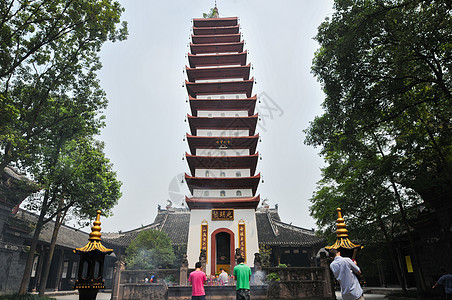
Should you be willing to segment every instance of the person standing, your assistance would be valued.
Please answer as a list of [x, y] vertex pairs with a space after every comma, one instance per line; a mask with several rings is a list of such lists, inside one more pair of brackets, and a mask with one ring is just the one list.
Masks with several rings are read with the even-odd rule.
[[201, 262], [197, 262], [195, 265], [195, 271], [191, 272], [189, 276], [189, 281], [192, 286], [192, 300], [205, 300], [205, 295], [204, 284], [207, 279], [206, 275], [202, 270], [202, 266]]
[[219, 281], [220, 285], [227, 285], [228, 283], [228, 273], [222, 268], [220, 268]]
[[334, 259], [332, 263], [330, 264], [330, 268], [337, 281], [340, 283], [342, 298], [344, 300], [364, 300], [363, 291], [360, 285], [356, 275], [360, 275], [361, 273], [360, 269], [354, 261], [349, 258], [340, 256], [340, 252], [336, 249], [331, 249], [329, 252], [330, 257]]
[[445, 290], [446, 300], [452, 300], [452, 275], [447, 273], [446, 269], [444, 268], [439, 269], [441, 270], [442, 275], [435, 284], [432, 288], [436, 288], [439, 285], [443, 285]]
[[244, 263], [244, 259], [245, 258], [241, 257], [237, 260], [238, 265], [234, 267], [233, 272], [233, 276], [236, 281], [236, 300], [249, 300], [250, 298], [250, 285], [251, 271], [250, 267], [246, 266]]

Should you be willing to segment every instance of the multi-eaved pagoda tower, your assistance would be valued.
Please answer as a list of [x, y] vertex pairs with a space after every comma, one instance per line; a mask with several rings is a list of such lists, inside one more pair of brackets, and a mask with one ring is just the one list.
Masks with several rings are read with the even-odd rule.
[[190, 211], [190, 218], [187, 251], [190, 267], [199, 260], [201, 251], [206, 252], [206, 274], [218, 273], [220, 266], [230, 273], [235, 264], [236, 247], [240, 249], [240, 253], [245, 259], [247, 265], [253, 266], [254, 253], [259, 252], [255, 211], [261, 199], [256, 193], [260, 179], [260, 174], [255, 174], [259, 154], [256, 151], [259, 136], [256, 132], [258, 117], [255, 113], [256, 96], [252, 96], [254, 79], [250, 77], [250, 64], [247, 64], [247, 56], [239, 29], [238, 18], [224, 18], [194, 19], [192, 39], [188, 56], [189, 66], [185, 67], [188, 79], [185, 83], [189, 98], [191, 112], [188, 116], [190, 131], [186, 136], [190, 151], [186, 156], [191, 175], [184, 175], [192, 196], [185, 199]]

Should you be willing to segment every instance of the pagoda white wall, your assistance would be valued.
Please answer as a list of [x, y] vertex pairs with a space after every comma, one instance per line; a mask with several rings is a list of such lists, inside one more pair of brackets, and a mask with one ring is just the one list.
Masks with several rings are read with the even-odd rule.
[[199, 260], [201, 241], [201, 224], [203, 220], [206, 220], [208, 225], [208, 246], [206, 266], [205, 274], [210, 275], [211, 271], [211, 246], [212, 238], [211, 234], [216, 230], [222, 228], [226, 228], [234, 232], [234, 251], [238, 246], [238, 224], [240, 220], [245, 221], [246, 237], [246, 260], [245, 264], [250, 267], [254, 267], [254, 253], [259, 252], [258, 244], [257, 229], [254, 209], [234, 209], [234, 221], [211, 221], [211, 210], [192, 209], [191, 211], [187, 249], [189, 268], [194, 268], [194, 264]]
[[[219, 178], [228, 177], [226, 178], [235, 177], [250, 177], [250, 169], [195, 169], [195, 177], [208, 177]], [[240, 176], [238, 176], [237, 172], [240, 172]], [[208, 171], [208, 174], [205, 173]]]
[[250, 153], [249, 149], [196, 149], [196, 151], [195, 155], [202, 156], [241, 156], [250, 155]]
[[[202, 198], [230, 198], [249, 197], [253, 197], [252, 190], [253, 189], [193, 189], [193, 197]], [[221, 191], [225, 191], [225, 195], [221, 197]], [[241, 191], [241, 196], [237, 196], [237, 191]], [[206, 196], [205, 192], [209, 192]]]
[[219, 79], [201, 79], [195, 80], [195, 83], [207, 83], [222, 82], [239, 81], [244, 81], [244, 79], [242, 78], [223, 78]]
[[247, 98], [246, 94], [244, 93], [240, 94], [227, 94], [209, 95], [198, 95], [197, 94], [196, 99], [243, 99]]
[[229, 110], [214, 110], [216, 111], [211, 110], [207, 111], [208, 110], [198, 110], [197, 112], [197, 116], [200, 117], [248, 117], [248, 111], [246, 110], [239, 110], [233, 111]]
[[203, 129], [199, 129], [195, 132], [197, 136], [203, 136], [210, 137], [208, 136], [219, 137], [225, 137], [244, 136], [249, 136], [249, 130], [221, 130]]

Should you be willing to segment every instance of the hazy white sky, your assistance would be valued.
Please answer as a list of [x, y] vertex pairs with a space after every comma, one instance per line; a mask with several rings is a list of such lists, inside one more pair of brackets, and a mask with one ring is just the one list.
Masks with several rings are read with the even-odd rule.
[[[114, 209], [114, 216], [102, 219], [102, 231], [106, 232], [130, 230], [153, 222], [159, 204], [165, 208], [167, 199], [172, 199], [175, 205], [179, 204], [188, 189], [179, 181], [182, 174], [189, 171], [186, 161], [181, 159], [185, 151], [189, 152], [187, 143], [183, 141], [184, 134], [189, 131], [188, 123], [183, 122], [190, 106], [186, 103], [187, 92], [182, 86], [186, 76], [182, 71], [188, 63], [185, 56], [187, 52], [192, 18], [199, 18], [214, 5], [214, 0], [168, 1], [134, 0], [119, 0], [126, 10], [122, 17], [129, 23], [129, 39], [123, 42], [104, 45], [101, 54], [103, 68], [99, 75], [102, 86], [107, 93], [109, 105], [105, 112], [107, 125], [100, 138], [106, 143], [106, 153], [113, 163], [120, 179], [123, 183], [122, 191], [123, 195]], [[289, 0], [273, 1], [251, 0], [217, 0], [221, 18], [239, 16], [246, 47], [249, 51], [248, 60], [254, 67], [252, 74], [257, 82], [252, 92], [261, 96], [263, 102], [256, 107], [262, 118], [256, 130], [262, 135], [262, 142], [257, 145], [263, 159], [258, 162], [257, 171], [263, 175], [264, 183], [257, 189], [262, 199], [267, 198], [271, 207], [278, 203], [281, 218], [285, 222], [307, 228], [315, 228], [315, 222], [309, 215], [309, 200], [319, 179], [322, 160], [317, 154], [319, 150], [305, 146], [303, 130], [315, 116], [322, 113], [321, 106], [324, 96], [319, 84], [310, 72], [311, 61], [318, 46], [313, 39], [321, 22], [332, 13], [332, 0]]]

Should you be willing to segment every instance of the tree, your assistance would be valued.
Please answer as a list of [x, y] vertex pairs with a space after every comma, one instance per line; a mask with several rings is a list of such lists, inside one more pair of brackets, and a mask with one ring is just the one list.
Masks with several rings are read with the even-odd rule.
[[95, 73], [101, 66], [97, 55], [102, 44], [108, 40], [112, 41], [125, 39], [127, 32], [126, 22], [117, 28], [123, 9], [117, 1], [49, 0], [23, 1], [1, 1], [0, 8], [0, 90], [0, 162], [0, 172], [10, 163], [29, 165], [34, 163], [24, 161], [39, 148], [38, 144], [45, 142], [44, 136], [53, 131], [56, 126], [79, 115], [83, 115], [88, 120], [93, 118], [93, 112], [104, 109], [107, 103], [104, 93], [97, 82]]
[[[313, 62], [312, 70], [322, 84], [326, 96], [323, 106], [326, 113], [314, 119], [307, 131], [306, 144], [322, 147], [321, 153], [329, 164], [334, 163], [330, 158], [338, 159], [345, 164], [351, 160], [351, 165], [366, 179], [374, 183], [376, 194], [380, 188], [390, 195], [402, 223], [410, 233], [406, 208], [416, 202], [411, 195], [415, 192], [426, 203], [436, 209], [445, 241], [450, 241], [450, 230], [451, 221], [443, 208], [449, 206], [449, 199], [452, 194], [452, 122], [451, 72], [452, 7], [447, 0], [429, 1], [395, 0], [376, 1], [336, 0], [334, 5], [336, 10], [331, 19], [321, 23], [316, 39], [321, 44]], [[329, 175], [332, 181], [325, 180], [314, 201], [314, 210], [320, 209], [321, 204], [316, 208], [316, 201], [321, 197], [340, 194], [352, 196], [347, 189], [352, 185], [358, 187], [362, 179], [344, 176], [341, 181], [340, 166], [336, 165], [333, 169], [338, 170], [337, 174]], [[367, 190], [354, 190], [356, 199], [361, 199], [360, 206], [366, 207], [373, 201]], [[384, 218], [386, 212], [371, 207]], [[345, 199], [332, 196], [342, 204]], [[417, 272], [422, 284], [422, 275], [418, 267]], [[320, 213], [317, 217], [326, 217]]]
[[170, 239], [164, 232], [157, 230], [150, 229], [150, 230], [141, 231], [132, 243], [127, 247], [125, 260], [128, 269], [139, 269], [143, 270], [148, 269], [162, 269], [169, 268], [173, 264], [175, 257]]
[[48, 258], [44, 267], [40, 283], [39, 293], [42, 297], [44, 294], [59, 229], [68, 214], [72, 215], [80, 221], [95, 217], [98, 209], [102, 210], [103, 214], [107, 216], [111, 213], [111, 209], [117, 202], [121, 195], [120, 190], [121, 183], [116, 178], [116, 174], [112, 169], [112, 165], [103, 153], [103, 144], [97, 141], [88, 138], [82, 138], [77, 140], [73, 140], [67, 143], [61, 153], [55, 171], [52, 175], [56, 177], [52, 182], [51, 188], [54, 192], [54, 196], [56, 207], [55, 213], [56, 217], [50, 247]]

